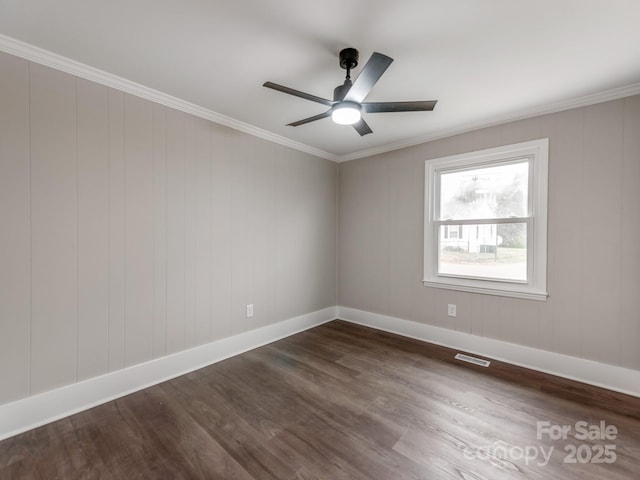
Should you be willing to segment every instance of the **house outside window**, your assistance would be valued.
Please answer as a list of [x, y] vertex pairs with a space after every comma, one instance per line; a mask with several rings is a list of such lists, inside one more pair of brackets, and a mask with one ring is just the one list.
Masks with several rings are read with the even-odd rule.
[[548, 151], [548, 138], [528, 142], [425, 161], [425, 203], [424, 280], [425, 286], [541, 300], [546, 299], [547, 191]]

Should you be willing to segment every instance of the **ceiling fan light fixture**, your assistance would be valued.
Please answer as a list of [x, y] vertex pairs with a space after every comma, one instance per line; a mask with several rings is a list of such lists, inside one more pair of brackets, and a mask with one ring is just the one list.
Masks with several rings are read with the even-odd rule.
[[363, 116], [364, 113], [385, 113], [421, 111], [432, 111], [437, 101], [372, 102], [362, 103], [366, 98], [374, 86], [393, 61], [393, 59], [377, 52], [373, 53], [354, 82], [351, 81], [350, 70], [358, 65], [358, 51], [353, 48], [346, 48], [339, 52], [340, 67], [347, 70], [345, 82], [334, 89], [333, 101], [271, 82], [265, 82], [263, 86], [269, 88], [330, 107], [322, 113], [287, 124], [287, 126], [295, 127], [326, 118], [330, 116], [335, 124], [351, 125], [358, 134], [362, 136], [373, 133]]
[[332, 110], [331, 117], [334, 122], [341, 125], [352, 125], [360, 121], [361, 117], [361, 109], [360, 105], [354, 102], [343, 101], [335, 105]]

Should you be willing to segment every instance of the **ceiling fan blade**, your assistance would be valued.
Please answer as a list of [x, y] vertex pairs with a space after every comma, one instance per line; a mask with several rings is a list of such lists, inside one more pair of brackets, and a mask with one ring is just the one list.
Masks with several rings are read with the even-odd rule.
[[362, 136], [366, 135], [367, 134], [372, 133], [372, 131], [368, 124], [367, 124], [363, 118], [361, 118], [357, 123], [353, 124], [354, 129]]
[[297, 126], [301, 125], [325, 118], [331, 116], [331, 110], [329, 110], [325, 112], [311, 117], [294, 122], [287, 124], [287, 126]]
[[288, 94], [319, 103], [323, 104], [327, 106], [332, 106], [335, 102], [303, 92], [271, 82], [265, 82], [262, 86], [269, 88]]
[[382, 75], [393, 61], [393, 59], [377, 52], [374, 52], [345, 96], [344, 100], [358, 103], [362, 102]]
[[398, 112], [421, 111], [432, 111], [438, 101], [407, 101], [405, 102], [380, 102], [362, 103], [363, 109], [368, 113]]

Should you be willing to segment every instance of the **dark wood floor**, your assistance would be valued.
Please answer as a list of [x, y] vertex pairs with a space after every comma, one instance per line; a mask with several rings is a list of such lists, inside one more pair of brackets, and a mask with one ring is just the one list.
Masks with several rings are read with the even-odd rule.
[[[444, 479], [471, 480], [486, 479], [640, 479], [640, 400], [499, 364], [486, 369], [453, 361], [451, 350], [341, 322], [335, 321], [4, 441], [0, 443], [0, 478], [5, 479], [257, 479], [342, 479], [365, 480]], [[615, 440], [576, 440], [574, 430], [565, 441], [537, 436], [538, 421], [574, 426], [580, 420], [589, 425], [614, 425], [619, 432]], [[542, 463], [541, 451], [552, 453], [546, 466]], [[612, 458], [614, 463], [593, 463]], [[531, 458], [519, 458], [526, 451]], [[575, 458], [578, 463], [564, 463]]]

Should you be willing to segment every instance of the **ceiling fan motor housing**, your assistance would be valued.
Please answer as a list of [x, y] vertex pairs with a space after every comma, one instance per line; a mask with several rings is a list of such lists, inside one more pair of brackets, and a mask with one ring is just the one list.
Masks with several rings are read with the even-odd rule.
[[336, 87], [335, 86], [333, 98], [336, 102], [342, 101], [349, 90], [351, 88], [352, 84], [351, 80], [347, 78], [343, 84]]

